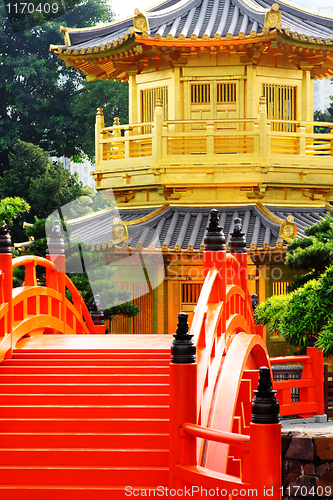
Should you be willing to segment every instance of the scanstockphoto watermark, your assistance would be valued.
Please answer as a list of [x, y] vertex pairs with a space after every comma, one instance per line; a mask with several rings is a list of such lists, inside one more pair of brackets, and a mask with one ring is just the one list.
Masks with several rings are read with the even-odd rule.
[[[209, 268], [202, 268], [198, 265], [184, 265], [170, 264], [167, 268], [168, 272], [168, 280], [177, 280], [183, 276], [190, 280], [201, 280], [206, 270], [209, 271]], [[247, 270], [247, 275], [248, 279], [259, 279], [279, 281], [283, 280], [283, 269], [279, 266], [266, 266], [262, 268], [254, 267]], [[240, 269], [229, 268], [224, 271], [219, 270], [219, 274], [222, 279], [226, 279], [230, 282], [241, 279], [242, 270]]]
[[[212, 498], [216, 497], [221, 498], [229, 498], [229, 494], [236, 497], [253, 498], [258, 498], [258, 490], [255, 488], [228, 488], [228, 490], [223, 488], [205, 488], [201, 486], [193, 486], [174, 489], [162, 486], [159, 486], [154, 489], [139, 489], [128, 486], [125, 487], [125, 496], [130, 497], [161, 497], [178, 498], [185, 497], [192, 498], [190, 497]], [[264, 489], [262, 496], [273, 497], [273, 487]]]
[[125, 497], [157, 497], [180, 498], [184, 497], [205, 498], [229, 498], [229, 496], [244, 498], [277, 498], [277, 495], [283, 497], [286, 495], [299, 498], [301, 497], [324, 498], [331, 495], [331, 486], [324, 487], [320, 486], [292, 486], [276, 488], [272, 487], [264, 487], [259, 493], [257, 488], [242, 487], [235, 487], [229, 486], [229, 488], [205, 488], [201, 486], [193, 486], [189, 487], [177, 488], [172, 489], [164, 486], [159, 486], [155, 488], [145, 489], [140, 489], [129, 486], [125, 486]]

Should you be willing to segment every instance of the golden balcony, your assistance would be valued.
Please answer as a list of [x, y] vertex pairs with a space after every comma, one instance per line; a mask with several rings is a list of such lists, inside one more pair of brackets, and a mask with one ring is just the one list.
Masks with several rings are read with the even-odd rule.
[[[333, 189], [333, 124], [320, 122], [307, 122], [296, 120], [271, 120], [267, 118], [266, 107], [261, 101], [258, 117], [249, 119], [164, 120], [162, 104], [158, 99], [155, 111], [154, 122], [124, 125], [120, 125], [117, 118], [113, 127], [105, 127], [102, 109], [98, 111], [96, 125], [96, 169], [94, 173], [98, 189], [113, 188], [116, 192], [132, 190], [137, 191], [157, 189], [172, 192], [171, 197], [177, 198], [176, 192], [205, 187], [219, 189], [227, 186], [251, 192], [248, 197], [254, 197], [256, 190], [264, 193], [267, 187], [274, 188], [278, 186], [292, 189], [299, 185], [311, 193], [327, 196]], [[315, 127], [325, 127], [330, 133], [314, 133]]]

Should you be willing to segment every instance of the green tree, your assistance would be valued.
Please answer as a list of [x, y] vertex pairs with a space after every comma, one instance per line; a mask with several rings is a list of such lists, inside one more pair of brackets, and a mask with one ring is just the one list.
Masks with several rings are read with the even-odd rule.
[[114, 118], [118, 117], [121, 124], [128, 124], [128, 83], [109, 81], [104, 80], [100, 81], [90, 82], [84, 81], [81, 88], [78, 92], [74, 104], [75, 127], [80, 131], [80, 138], [82, 149], [92, 162], [95, 156], [95, 144], [94, 140], [95, 134], [95, 128], [96, 112], [99, 107], [103, 108], [104, 119], [107, 126], [112, 126]]
[[21, 213], [29, 211], [30, 206], [24, 199], [17, 197], [8, 197], [0, 200], [0, 230], [5, 224], [10, 227], [12, 223], [13, 219], [15, 219]]
[[[331, 102], [330, 105], [325, 111], [317, 110], [314, 113], [314, 121], [327, 122], [333, 122], [333, 96], [330, 97]], [[329, 133], [330, 131], [330, 127], [320, 126], [316, 127], [315, 128], [315, 132], [320, 133]], [[333, 79], [331, 79], [331, 84], [333, 81]], [[332, 89], [332, 94], [333, 92], [333, 87]]]
[[[26, 219], [32, 223], [34, 222], [34, 217], [45, 218], [49, 215], [56, 209], [76, 199], [81, 196], [92, 194], [92, 189], [83, 186], [78, 180], [76, 176], [72, 174], [59, 163], [53, 164], [49, 161], [47, 154], [42, 149], [37, 146], [18, 141], [13, 148], [13, 152], [9, 156], [9, 169], [4, 171], [0, 185], [0, 198], [11, 196], [19, 196], [27, 201], [31, 207], [29, 215]], [[13, 241], [22, 241], [25, 235], [22, 229], [22, 217], [18, 217], [13, 226], [11, 231]], [[81, 212], [80, 216], [88, 212], [88, 210]]]
[[333, 219], [329, 214], [325, 219], [311, 227], [305, 229], [305, 237], [294, 240], [287, 248], [286, 264], [289, 269], [302, 270], [305, 274], [296, 278], [289, 288], [289, 292], [284, 296], [273, 296], [256, 308], [255, 313], [256, 323], [264, 325], [282, 335], [291, 345], [303, 347], [307, 345], [308, 340], [316, 339], [316, 346], [322, 349], [326, 355], [333, 355]]
[[285, 263], [288, 269], [300, 271], [304, 273], [300, 276], [296, 276], [293, 282], [288, 288], [288, 292], [292, 291], [303, 285], [308, 281], [314, 279], [318, 279], [321, 274], [333, 263], [333, 219], [329, 213], [326, 218], [310, 227], [305, 228], [305, 236], [301, 238], [296, 238], [293, 242], [288, 245], [286, 252], [286, 259]]
[[[40, 146], [52, 156], [80, 157], [86, 152], [91, 155], [92, 147], [75, 119], [75, 107], [80, 107], [83, 102], [87, 108], [103, 106], [110, 98], [110, 93], [104, 96], [103, 91], [109, 91], [106, 85], [100, 87], [101, 93], [99, 102], [89, 102], [90, 93], [84, 83], [84, 76], [72, 68], [67, 66], [49, 51], [50, 44], [63, 44], [63, 38], [59, 30], [60, 24], [75, 27], [85, 27], [108, 22], [113, 19], [112, 9], [109, 0], [85, 0], [69, 3], [69, 9], [63, 16], [45, 23], [45, 16], [41, 14], [31, 21], [31, 15], [21, 19], [21, 31], [14, 31], [3, 2], [0, 4], [0, 174], [9, 168], [9, 154], [19, 139]], [[40, 22], [40, 26], [35, 26], [35, 22]], [[92, 143], [94, 135], [90, 136]]]

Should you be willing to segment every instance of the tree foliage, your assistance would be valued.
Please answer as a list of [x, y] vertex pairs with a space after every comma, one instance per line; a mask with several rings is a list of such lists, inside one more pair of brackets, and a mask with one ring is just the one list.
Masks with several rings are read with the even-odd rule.
[[17, 197], [8, 197], [0, 200], [0, 228], [3, 227], [4, 223], [10, 227], [12, 223], [13, 219], [15, 219], [20, 213], [29, 211], [30, 206], [24, 199]]
[[[56, 209], [76, 199], [81, 196], [91, 194], [92, 190], [84, 186], [78, 180], [77, 176], [72, 174], [59, 163], [53, 164], [49, 161], [47, 154], [42, 149], [37, 146], [19, 141], [14, 145], [12, 153], [9, 156], [9, 169], [4, 171], [0, 184], [0, 198], [19, 196], [24, 199], [31, 207], [29, 215], [24, 217], [29, 222], [33, 223], [36, 216], [40, 218], [45, 218], [49, 215]], [[22, 240], [25, 236], [22, 227], [22, 217], [18, 217], [13, 226], [11, 231], [12, 235], [12, 240], [17, 242]]]
[[104, 119], [106, 126], [112, 126], [114, 118], [118, 117], [121, 124], [128, 124], [128, 84], [126, 83], [102, 80], [104, 81], [87, 82], [87, 81], [82, 82], [82, 87], [78, 92], [74, 104], [74, 116], [75, 118], [74, 125], [80, 132], [80, 140], [81, 148], [92, 162], [95, 155], [95, 145], [94, 141], [95, 131], [96, 112], [99, 107], [103, 108]]
[[287, 291], [291, 291], [296, 289], [304, 284], [308, 281], [314, 279], [318, 279], [320, 275], [324, 272], [326, 268], [333, 264], [333, 219], [329, 213], [326, 218], [310, 227], [305, 228], [305, 237], [295, 239], [292, 243], [288, 245], [286, 253], [286, 266], [291, 270], [300, 270], [306, 273], [301, 276], [295, 277], [294, 282], [289, 286]]
[[[330, 106], [325, 110], [324, 111], [320, 110], [316, 110], [314, 113], [314, 121], [325, 122], [333, 122], [333, 98], [332, 96], [330, 97], [331, 101]], [[320, 133], [329, 133], [330, 131], [330, 127], [321, 126], [317, 126], [316, 128], [315, 126], [315, 132]], [[333, 80], [331, 78], [331, 84]]]
[[329, 214], [324, 220], [305, 229], [305, 237], [294, 240], [287, 248], [286, 264], [288, 268], [305, 271], [304, 275], [296, 278], [289, 288], [289, 294], [282, 296], [273, 296], [255, 309], [255, 317], [257, 324], [267, 325], [271, 329], [282, 335], [293, 346], [306, 346], [309, 338], [317, 339], [316, 345], [322, 349], [326, 355], [333, 355], [333, 219]]
[[[20, 140], [40, 146], [52, 156], [81, 157], [84, 153], [92, 157], [94, 134], [89, 132], [81, 133], [88, 127], [91, 131], [92, 121], [91, 116], [85, 116], [83, 110], [89, 110], [89, 113], [96, 113], [96, 108], [110, 101], [109, 108], [118, 112], [117, 91], [121, 84], [114, 86], [107, 82], [98, 83], [99, 96], [86, 85], [84, 76], [73, 68], [67, 66], [49, 51], [50, 44], [64, 44], [63, 39], [59, 29], [60, 25], [75, 27], [85, 27], [108, 22], [113, 19], [112, 9], [109, 0], [66, 1], [68, 9], [64, 15], [54, 20], [45, 22], [45, 16], [39, 13], [31, 24], [31, 15], [23, 17], [18, 31], [14, 31], [5, 9], [4, 4], [0, 2], [0, 174], [9, 168], [9, 155], [16, 143]], [[83, 121], [78, 123], [74, 114], [81, 109]], [[120, 91], [127, 92], [127, 85]]]

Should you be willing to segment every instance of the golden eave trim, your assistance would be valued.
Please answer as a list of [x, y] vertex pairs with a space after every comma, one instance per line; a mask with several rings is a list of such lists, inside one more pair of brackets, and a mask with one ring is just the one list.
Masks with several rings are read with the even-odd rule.
[[147, 221], [153, 218], [166, 210], [171, 206], [167, 203], [161, 207], [147, 215], [135, 220], [131, 221], [122, 221], [122, 224], [126, 226], [130, 226], [139, 224]]
[[[130, 226], [142, 223], [153, 218], [166, 210], [171, 206], [167, 203], [159, 207], [155, 210], [149, 214], [133, 221], [121, 221], [122, 224], [126, 226]], [[121, 210], [128, 210], [130, 207], [123, 208], [116, 205], [115, 206], [104, 209], [103, 210], [74, 219], [67, 221], [67, 224], [70, 224], [84, 221], [115, 210], [117, 209], [121, 216]], [[141, 209], [144, 207], [140, 207]], [[151, 207], [146, 207], [149, 208]]]
[[118, 19], [109, 23], [99, 25], [90, 27], [80, 28], [71, 28], [63, 26], [60, 26], [60, 32], [62, 33], [66, 32], [71, 33], [75, 33], [84, 32], [106, 28], [114, 25], [121, 24], [122, 22], [133, 18], [133, 15], [131, 15], [125, 18], [119, 19]]
[[[49, 50], [52, 51], [63, 59], [68, 58], [92, 58], [110, 56], [115, 56], [122, 53], [138, 50], [137, 41], [132, 33], [124, 33], [123, 38], [116, 40], [112, 40], [98, 46], [92, 44], [87, 47], [74, 48], [74, 49], [67, 45], [50, 45]], [[134, 52], [132, 55], [136, 55]]]
[[213, 46], [241, 44], [248, 44], [265, 41], [269, 41], [273, 39], [277, 33], [276, 28], [268, 32], [266, 29], [264, 33], [258, 33], [253, 31], [251, 35], [246, 35], [243, 33], [238, 33], [239, 36], [235, 36], [227, 34], [223, 39], [217, 32], [212, 39], [204, 35], [200, 38], [196, 37], [190, 38], [184, 38], [180, 34], [178, 38], [174, 38], [168, 35], [164, 39], [157, 34], [150, 38], [149, 35], [144, 33], [141, 35], [135, 34], [135, 38], [138, 43], [149, 46], [163, 46], [172, 47], [176, 46], [185, 47], [200, 46], [204, 43], [205, 46]]
[[96, 217], [103, 214], [114, 211], [116, 208], [117, 210], [117, 205], [101, 210], [100, 211], [85, 215], [75, 219], [72, 219], [66, 222], [66, 224], [70, 224], [83, 221], [88, 220], [94, 217]]
[[297, 228], [296, 224], [292, 215], [288, 215], [287, 219], [282, 219], [276, 216], [260, 202], [256, 202], [256, 207], [268, 218], [273, 222], [280, 225], [279, 232], [279, 238], [281, 238], [288, 243], [291, 243], [297, 235]]
[[265, 26], [260, 34], [253, 30], [248, 36], [241, 32], [235, 36], [228, 34], [224, 38], [217, 32], [212, 39], [205, 34], [200, 38], [192, 34], [190, 38], [186, 38], [181, 34], [176, 38], [169, 34], [162, 38], [157, 32], [152, 38], [147, 32], [143, 32], [142, 35], [135, 34], [135, 38], [138, 43], [149, 46], [167, 46], [171, 47], [180, 45], [185, 47], [200, 46], [204, 43], [205, 46], [217, 46], [224, 45], [247, 44], [270, 41], [276, 38], [280, 35], [288, 37], [288, 42], [316, 45], [324, 49], [324, 47], [328, 48], [333, 45], [332, 40], [328, 38], [324, 40], [320, 37], [308, 36], [294, 32], [288, 27], [282, 29], [282, 27], [270, 28]]
[[283, 219], [281, 219], [276, 216], [267, 208], [260, 202], [258, 202], [257, 201], [256, 206], [269, 220], [278, 224], [281, 224], [286, 221]]

